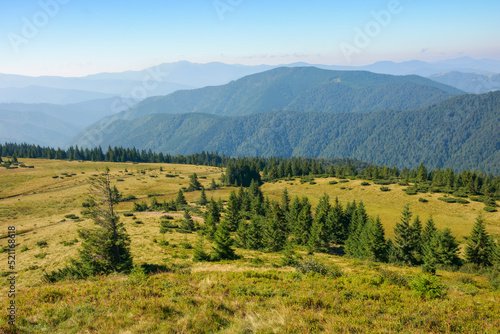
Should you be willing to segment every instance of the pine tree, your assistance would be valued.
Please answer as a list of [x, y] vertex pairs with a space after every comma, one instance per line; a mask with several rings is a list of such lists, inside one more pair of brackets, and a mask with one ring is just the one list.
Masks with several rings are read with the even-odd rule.
[[348, 231], [349, 223], [347, 219], [344, 214], [343, 208], [337, 197], [335, 199], [335, 203], [332, 208], [329, 215], [328, 219], [330, 223], [331, 229], [331, 237], [333, 242], [339, 244], [344, 243], [348, 235]]
[[282, 257], [280, 263], [283, 266], [293, 266], [296, 264], [295, 253], [293, 245], [291, 241], [287, 239], [286, 243], [285, 244]]
[[258, 216], [252, 216], [248, 230], [248, 231], [246, 243], [248, 249], [255, 250], [260, 250], [263, 248], [262, 237], [263, 224], [260, 217]]
[[235, 245], [240, 248], [247, 248], [248, 236], [249, 229], [248, 224], [246, 221], [242, 220], [239, 223], [238, 228], [236, 231]]
[[232, 249], [233, 241], [230, 235], [227, 222], [224, 218], [217, 228], [214, 238], [215, 247], [214, 247], [211, 255], [211, 259], [215, 261], [224, 260], [233, 260], [237, 258], [233, 248]]
[[282, 250], [284, 246], [286, 239], [286, 233], [284, 228], [286, 224], [285, 218], [281, 209], [278, 203], [274, 202], [270, 205], [270, 209], [266, 217], [266, 226], [264, 232], [264, 246], [267, 251], [272, 252], [278, 252]]
[[368, 241], [368, 230], [365, 231], [368, 220], [368, 218], [363, 202], [360, 202], [357, 208], [352, 217], [351, 226], [351, 231], [346, 241], [345, 246], [345, 250], [348, 255], [355, 257], [362, 258], [367, 256], [365, 249], [365, 246]]
[[369, 233], [368, 238], [368, 242], [364, 246], [366, 250], [367, 258], [374, 261], [385, 262], [388, 260], [387, 244], [385, 238], [385, 231], [379, 217], [375, 219], [370, 219], [367, 225]]
[[78, 231], [80, 237], [83, 241], [81, 250], [79, 252], [81, 264], [85, 271], [91, 274], [108, 273], [114, 271], [129, 271], [132, 267], [132, 257], [130, 253], [130, 239], [122, 223], [119, 223], [119, 218], [114, 211], [114, 205], [118, 203], [119, 193], [116, 188], [110, 186], [110, 180], [109, 169], [106, 168], [105, 173], [100, 176], [90, 178], [91, 193], [88, 199], [89, 206], [88, 213], [98, 227], [93, 229], [82, 229]]
[[206, 195], [205, 190], [203, 187], [201, 190], [200, 200], [199, 198], [199, 204], [203, 206], [207, 204], [208, 202]]
[[431, 239], [424, 247], [423, 265], [422, 268], [423, 272], [435, 274], [438, 265], [453, 266], [459, 267], [462, 262], [458, 255], [459, 249], [459, 245], [455, 238], [451, 233], [451, 229], [447, 228], [444, 230], [435, 232]]
[[418, 182], [422, 182], [427, 181], [428, 177], [428, 173], [426, 168], [423, 163], [422, 161], [417, 171], [417, 178]]
[[430, 241], [436, 233], [437, 232], [437, 228], [435, 226], [434, 221], [432, 216], [430, 216], [422, 233], [421, 242], [422, 240], [422, 247], [425, 247]]
[[187, 205], [187, 202], [184, 196], [182, 189], [179, 189], [176, 201], [176, 204], [178, 211], [182, 206]]
[[282, 194], [281, 202], [281, 206], [282, 210], [286, 217], [290, 210], [290, 197], [289, 197], [287, 189], [285, 188]]
[[205, 214], [207, 218], [208, 217], [211, 217], [215, 223], [219, 223], [220, 221], [220, 210], [219, 206], [212, 197], [207, 206], [207, 210]]
[[416, 265], [416, 260], [414, 257], [415, 253], [414, 242], [415, 233], [410, 223], [412, 215], [410, 209], [409, 204], [406, 204], [403, 210], [402, 214], [400, 218], [400, 222], [396, 223], [396, 227], [394, 229], [395, 235], [394, 246], [397, 251], [397, 257], [398, 261], [408, 265]]
[[238, 227], [238, 226], [240, 219], [240, 204], [237, 196], [235, 191], [233, 189], [230, 194], [229, 199], [227, 203], [226, 214], [226, 216], [225, 216], [228, 220], [229, 227], [230, 231], [235, 231]]
[[191, 191], [199, 190], [203, 188], [203, 187], [199, 181], [196, 173], [193, 173], [193, 174], [189, 176], [190, 182], [188, 189]]
[[470, 235], [467, 239], [467, 245], [465, 251], [466, 261], [481, 266], [490, 266], [492, 263], [493, 246], [489, 235], [486, 230], [485, 225], [485, 221], [481, 213], [477, 218]]
[[302, 209], [302, 205], [297, 195], [289, 206], [289, 211], [286, 217], [288, 227], [286, 228], [293, 234], [298, 220], [299, 215]]
[[308, 243], [310, 250], [324, 252], [328, 251], [331, 237], [330, 230], [330, 226], [328, 226], [328, 217], [330, 212], [331, 206], [329, 202], [329, 196], [325, 194], [320, 200], [317, 206], [310, 233], [310, 237]]
[[204, 247], [204, 241], [203, 236], [200, 236], [194, 249], [193, 262], [200, 262], [207, 261], [211, 260], [209, 254], [205, 252]]
[[295, 241], [298, 245], [307, 245], [310, 236], [310, 232], [313, 221], [311, 211], [311, 205], [310, 205], [307, 197], [304, 197], [300, 205], [301, 209], [298, 215], [297, 221], [294, 227], [293, 233]]
[[419, 264], [422, 263], [422, 224], [418, 215], [415, 218], [413, 223], [411, 227], [413, 236], [412, 237], [413, 247], [413, 257], [415, 260], [415, 264]]
[[184, 210], [184, 213], [183, 220], [180, 227], [182, 231], [189, 232], [190, 232], [194, 231], [195, 227], [194, 222], [191, 216], [187, 210]]

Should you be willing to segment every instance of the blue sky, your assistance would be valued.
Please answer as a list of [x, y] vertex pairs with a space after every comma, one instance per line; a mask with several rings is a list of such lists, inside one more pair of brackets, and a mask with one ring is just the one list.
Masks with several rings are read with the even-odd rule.
[[[363, 65], [383, 60], [402, 61], [415, 59], [433, 61], [467, 56], [500, 60], [500, 1], [477, 1], [373, 0], [369, 1], [323, 0], [302, 1], [296, 0], [173, 0], [153, 1], [38, 0], [0, 0], [0, 73], [39, 75], [81, 76], [93, 73], [143, 69], [160, 63], [184, 60], [203, 63], [214, 61], [245, 64], [284, 64], [301, 61], [312, 63], [347, 65]], [[373, 12], [386, 14], [379, 23], [375, 18]]]

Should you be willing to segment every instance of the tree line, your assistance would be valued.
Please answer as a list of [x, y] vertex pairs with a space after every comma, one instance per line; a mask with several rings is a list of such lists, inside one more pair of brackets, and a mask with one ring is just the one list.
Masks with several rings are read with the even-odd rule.
[[438, 169], [429, 171], [421, 162], [418, 168], [411, 169], [407, 168], [399, 169], [395, 167], [379, 166], [360, 161], [349, 159], [317, 159], [297, 157], [287, 158], [279, 158], [245, 157], [233, 158], [221, 155], [216, 152], [212, 153], [203, 152], [184, 156], [180, 155], [176, 156], [133, 148], [109, 147], [105, 154], [100, 147], [91, 149], [86, 148], [70, 147], [66, 150], [27, 144], [7, 143], [0, 145], [1, 157], [11, 157], [17, 161], [17, 158], [37, 158], [71, 160], [147, 163], [167, 163], [201, 165], [226, 168], [222, 181], [224, 185], [248, 187], [253, 179], [259, 183], [294, 177], [315, 176], [326, 176], [342, 178], [354, 178], [372, 180], [378, 184], [387, 184], [399, 182], [403, 185], [407, 185], [411, 182], [416, 183], [416, 191], [425, 192], [429, 191], [449, 193], [459, 197], [473, 196], [477, 195], [487, 197], [480, 200], [487, 205], [497, 206], [490, 199], [500, 200], [500, 176], [467, 170], [457, 172], [451, 169]]

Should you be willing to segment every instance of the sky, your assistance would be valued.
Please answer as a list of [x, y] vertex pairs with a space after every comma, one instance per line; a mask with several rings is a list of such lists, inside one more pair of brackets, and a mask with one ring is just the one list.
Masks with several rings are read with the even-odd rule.
[[159, 64], [184, 60], [201, 63], [214, 62], [251, 65], [264, 64], [274, 65], [301, 62], [330, 65], [365, 65], [385, 60], [398, 62], [417, 59], [430, 62], [467, 56], [478, 59], [485, 58], [500, 60], [500, 0], [473, 1], [453, 0], [428, 1], [424, 0], [309, 0], [160, 0], [131, 1], [127, 0], [0, 0], [0, 73], [29, 75], [80, 76], [103, 72], [117, 72], [142, 69]]

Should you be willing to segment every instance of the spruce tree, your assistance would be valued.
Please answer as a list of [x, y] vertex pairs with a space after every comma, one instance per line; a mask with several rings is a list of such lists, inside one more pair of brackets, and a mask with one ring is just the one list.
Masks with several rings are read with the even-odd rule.
[[333, 242], [339, 244], [344, 243], [347, 238], [349, 224], [347, 219], [344, 214], [343, 208], [337, 197], [335, 199], [335, 203], [330, 211], [328, 219], [330, 223], [331, 229], [331, 237]]
[[432, 216], [430, 216], [422, 233], [421, 242], [422, 240], [422, 247], [425, 247], [430, 241], [436, 233], [437, 232], [437, 228], [435, 226], [434, 221]]
[[265, 249], [270, 252], [278, 252], [282, 250], [284, 246], [287, 236], [285, 230], [286, 223], [285, 218], [281, 209], [278, 203], [274, 202], [270, 204], [270, 209], [266, 217], [266, 225], [263, 238], [264, 244]]
[[481, 213], [477, 218], [470, 235], [467, 239], [467, 244], [465, 252], [466, 261], [480, 266], [490, 266], [492, 262], [493, 247], [491, 239], [485, 228], [485, 221]]
[[235, 191], [233, 189], [230, 194], [229, 199], [227, 203], [226, 214], [226, 216], [225, 216], [228, 220], [229, 227], [230, 231], [235, 231], [238, 227], [238, 226], [240, 219], [240, 204], [237, 196]]
[[301, 209], [298, 216], [297, 221], [294, 228], [293, 233], [295, 241], [298, 245], [307, 245], [310, 236], [310, 232], [313, 222], [311, 210], [311, 205], [310, 205], [307, 197], [304, 197], [300, 205]]
[[290, 231], [293, 235], [298, 219], [299, 215], [302, 209], [302, 205], [298, 197], [296, 196], [292, 202], [289, 207], [289, 211], [286, 217], [288, 227], [288, 231]]
[[199, 190], [203, 188], [203, 187], [199, 181], [196, 173], [193, 173], [193, 174], [189, 176], [190, 182], [188, 189], [191, 191]]
[[188, 204], [184, 196], [182, 189], [179, 189], [176, 201], [177, 210], [180, 210], [181, 207]]
[[412, 235], [413, 251], [413, 257], [415, 260], [415, 264], [419, 264], [422, 263], [422, 224], [418, 215], [415, 218], [413, 223], [411, 227], [413, 236]]
[[200, 200], [199, 198], [199, 204], [203, 206], [207, 204], [208, 202], [206, 195], [205, 190], [203, 187], [201, 190]]
[[281, 208], [286, 217], [290, 210], [290, 197], [289, 197], [287, 189], [285, 188], [282, 194], [281, 203]]
[[209, 254], [205, 252], [204, 247], [204, 241], [203, 236], [200, 235], [198, 239], [197, 243], [194, 249], [193, 262], [201, 262], [210, 260], [210, 258]]
[[207, 206], [207, 210], [205, 214], [206, 218], [211, 217], [215, 223], [219, 223], [220, 221], [220, 210], [219, 206], [212, 197]]
[[412, 215], [409, 204], [406, 204], [403, 210], [400, 218], [400, 222], [396, 222], [396, 226], [394, 229], [395, 235], [394, 246], [397, 251], [397, 256], [398, 262], [401, 262], [407, 265], [416, 265], [414, 242], [415, 233], [410, 223]]
[[360, 202], [355, 211], [352, 217], [351, 226], [350, 224], [351, 231], [346, 241], [345, 246], [345, 250], [348, 255], [359, 258], [366, 257], [367, 255], [364, 247], [368, 241], [368, 230], [365, 231], [368, 220], [368, 218], [363, 202]]
[[248, 231], [246, 242], [247, 248], [253, 250], [261, 250], [263, 247], [262, 239], [263, 233], [263, 222], [259, 216], [252, 216], [249, 226]]
[[118, 190], [114, 187], [110, 187], [110, 179], [109, 170], [107, 167], [105, 173], [99, 176], [90, 178], [90, 195], [88, 199], [89, 206], [88, 213], [97, 227], [93, 229], [82, 229], [78, 231], [80, 237], [83, 241], [81, 250], [79, 252], [81, 266], [86, 273], [93, 274], [127, 271], [132, 268], [132, 257], [130, 253], [130, 239], [122, 223], [119, 223], [119, 218], [114, 211], [114, 207], [118, 202], [120, 196]]
[[316, 209], [310, 233], [310, 237], [308, 243], [309, 249], [312, 251], [327, 252], [329, 247], [331, 235], [330, 226], [328, 226], [328, 218], [330, 211], [331, 206], [329, 202], [329, 196], [325, 194], [324, 196], [320, 198], [320, 201]]
[[367, 224], [369, 232], [368, 243], [364, 245], [367, 252], [367, 256], [370, 260], [382, 262], [386, 262], [388, 259], [388, 254], [384, 228], [378, 216], [376, 219], [370, 219], [368, 224]]
[[247, 222], [243, 220], [242, 219], [239, 223], [238, 228], [236, 231], [235, 244], [237, 247], [242, 248], [247, 248], [248, 236], [249, 231], [249, 227]]
[[457, 267], [461, 265], [461, 260], [458, 255], [459, 249], [459, 245], [455, 238], [451, 233], [451, 229], [447, 228], [444, 230], [435, 232], [431, 239], [424, 247], [423, 265], [421, 269], [425, 272], [435, 274], [438, 265], [453, 266]]
[[211, 255], [211, 259], [215, 261], [224, 260], [232, 260], [237, 258], [233, 248], [232, 249], [233, 241], [230, 235], [227, 222], [224, 218], [217, 228], [214, 238], [215, 247], [214, 247]]
[[184, 210], [183, 220], [180, 227], [182, 231], [189, 232], [190, 232], [194, 231], [195, 227], [194, 222], [190, 214], [187, 210]]

